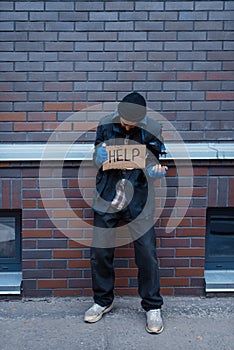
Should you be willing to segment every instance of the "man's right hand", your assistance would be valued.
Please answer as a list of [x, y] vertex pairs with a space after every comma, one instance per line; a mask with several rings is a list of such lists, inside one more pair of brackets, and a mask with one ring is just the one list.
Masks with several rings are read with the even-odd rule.
[[108, 154], [105, 147], [99, 147], [97, 150], [97, 155], [96, 159], [97, 163], [101, 165], [104, 162], [108, 159]]

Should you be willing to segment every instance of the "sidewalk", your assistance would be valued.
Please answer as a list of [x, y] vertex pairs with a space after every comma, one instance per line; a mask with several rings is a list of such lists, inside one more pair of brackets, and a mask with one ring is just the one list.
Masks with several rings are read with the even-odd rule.
[[94, 324], [87, 324], [83, 322], [83, 315], [86, 309], [92, 305], [92, 298], [62, 298], [26, 299], [11, 301], [0, 300], [0, 350], [7, 350], [96, 350], [152, 350], [156, 349], [165, 350], [193, 350], [197, 349], [208, 350], [233, 350], [234, 338], [234, 298], [230, 296], [225, 298], [171, 297], [164, 297], [163, 315], [165, 326], [164, 332], [159, 335], [148, 334], [145, 330], [145, 314], [140, 305], [140, 299], [135, 297], [116, 297], [113, 310], [107, 314], [98, 322]]

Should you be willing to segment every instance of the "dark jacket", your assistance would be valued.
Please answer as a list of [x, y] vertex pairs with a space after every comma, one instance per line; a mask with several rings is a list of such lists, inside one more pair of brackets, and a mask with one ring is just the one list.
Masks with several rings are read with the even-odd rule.
[[[133, 190], [133, 195], [129, 205], [129, 209], [133, 218], [137, 217], [144, 210], [144, 215], [147, 216], [152, 215], [154, 208], [154, 186], [153, 181], [150, 177], [147, 170], [154, 165], [163, 151], [163, 139], [161, 133], [161, 125], [156, 121], [146, 116], [138, 125], [140, 126], [131, 129], [129, 136], [129, 143], [134, 142], [145, 144], [147, 149], [146, 170], [138, 169], [126, 170], [124, 175], [122, 170], [114, 169], [103, 171], [101, 166], [99, 169], [96, 178], [96, 188], [97, 190], [93, 205], [93, 209], [100, 214], [104, 214], [109, 208], [116, 193], [116, 184], [124, 177], [131, 183]], [[98, 125], [95, 143], [94, 160], [97, 166], [96, 160], [97, 150], [104, 142], [107, 145], [112, 145], [123, 144], [123, 139], [126, 135], [121, 128], [120, 121], [118, 115], [114, 114], [103, 117]], [[132, 193], [131, 189], [128, 193]]]

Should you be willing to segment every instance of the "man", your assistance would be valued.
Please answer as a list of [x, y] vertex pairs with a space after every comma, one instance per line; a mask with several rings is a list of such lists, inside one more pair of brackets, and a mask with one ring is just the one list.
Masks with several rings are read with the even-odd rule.
[[[94, 224], [93, 243], [91, 249], [91, 258], [92, 278], [94, 297], [94, 305], [85, 313], [84, 321], [91, 323], [96, 322], [101, 319], [103, 315], [112, 309], [114, 297], [114, 273], [113, 262], [115, 246], [114, 239], [115, 229], [120, 222], [125, 222], [128, 226], [134, 242], [135, 260], [138, 270], [138, 284], [139, 294], [142, 299], [141, 305], [146, 312], [147, 320], [146, 330], [150, 333], [161, 333], [163, 329], [163, 322], [161, 316], [161, 308], [163, 301], [160, 291], [159, 272], [156, 253], [156, 240], [153, 217], [154, 209], [154, 196], [153, 185], [154, 179], [161, 178], [166, 175], [167, 169], [159, 164], [158, 159], [164, 148], [160, 124], [154, 120], [146, 116], [146, 102], [143, 96], [136, 92], [132, 92], [123, 98], [114, 114], [103, 117], [98, 126], [95, 144], [94, 161], [99, 169], [96, 180], [97, 194], [93, 204], [94, 216]], [[105, 145], [120, 145], [127, 144], [141, 144], [146, 145], [146, 169], [111, 169], [103, 171], [102, 166], [108, 157]]]

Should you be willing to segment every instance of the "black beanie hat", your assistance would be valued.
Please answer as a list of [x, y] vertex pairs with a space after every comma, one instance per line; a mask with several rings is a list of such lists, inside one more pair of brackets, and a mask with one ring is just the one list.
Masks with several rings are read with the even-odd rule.
[[142, 95], [135, 91], [125, 96], [119, 104], [118, 107], [118, 112], [120, 116], [121, 117], [126, 120], [133, 122], [138, 122], [144, 118], [146, 114], [146, 103], [145, 99]]

